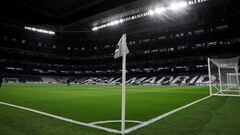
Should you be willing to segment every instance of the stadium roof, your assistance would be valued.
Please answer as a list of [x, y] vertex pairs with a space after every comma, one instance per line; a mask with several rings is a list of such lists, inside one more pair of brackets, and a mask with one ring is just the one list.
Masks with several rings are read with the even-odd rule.
[[[9, 0], [0, 3], [0, 23], [5, 25], [23, 28], [26, 26], [35, 27], [41, 29], [45, 29], [63, 33], [65, 32], [69, 33], [73, 32], [84, 33], [86, 34], [92, 32], [92, 28], [96, 26], [106, 25], [112, 21], [131, 17], [136, 18], [137, 16], [147, 12], [151, 9], [155, 9], [158, 7], [166, 7], [179, 0], [107, 0], [33, 0]], [[116, 33], [121, 33], [127, 30], [128, 34], [145, 33], [164, 30], [166, 28], [173, 27], [177, 25], [181, 25], [181, 28], [184, 24], [195, 23], [203, 23], [207, 21], [216, 22], [220, 20], [226, 20], [232, 17], [239, 16], [239, 1], [236, 0], [181, 0], [188, 3], [197, 3], [190, 6], [189, 8], [182, 12], [170, 13], [160, 16], [149, 16], [136, 19], [134, 21], [130, 21], [115, 27], [110, 28], [111, 32], [110, 37], [113, 35], [112, 32]], [[102, 31], [110, 30], [107, 28]], [[98, 36], [103, 34], [100, 33]]]
[[7, 17], [7, 18], [25, 22], [27, 23], [36, 24], [43, 24], [62, 25], [66, 24], [97, 14], [105, 11], [128, 3], [135, 0], [123, 0], [119, 1], [107, 0], [37, 0], [31, 1], [33, 0], [20, 0], [22, 1], [14, 0], [9, 0], [2, 3], [1, 1], [1, 15]]

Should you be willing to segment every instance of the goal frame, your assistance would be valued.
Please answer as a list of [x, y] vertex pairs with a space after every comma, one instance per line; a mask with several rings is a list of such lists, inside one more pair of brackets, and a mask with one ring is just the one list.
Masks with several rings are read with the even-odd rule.
[[19, 78], [14, 78], [8, 77], [6, 78], [2, 78], [3, 83], [10, 83], [5, 80], [9, 80], [16, 79], [16, 81], [11, 83], [11, 84], [18, 83], [19, 83]]
[[[209, 84], [209, 91], [210, 95], [215, 96], [229, 96], [240, 97], [240, 92], [239, 77], [240, 73], [238, 73], [239, 68], [238, 63], [236, 65], [228, 67], [222, 67], [217, 65], [213, 63], [217, 68], [218, 70], [219, 86], [219, 88], [215, 87], [212, 83], [213, 82], [212, 80], [212, 76], [213, 78], [211, 71], [211, 58], [208, 58], [208, 68]], [[226, 68], [235, 70], [235, 73], [227, 73], [227, 81], [229, 81], [229, 76], [228, 75], [232, 74], [236, 75], [237, 83], [237, 90], [230, 90], [229, 87], [229, 82], [227, 84], [227, 89], [223, 89], [223, 86], [221, 77], [222, 77], [221, 73], [221, 69], [224, 69], [222, 68]], [[238, 92], [238, 94], [234, 95], [236, 94], [227, 94], [222, 92]], [[213, 87], [217, 89], [219, 91], [215, 93], [213, 93]], [[239, 60], [239, 57], [235, 57], [238, 58]], [[220, 58], [219, 60], [221, 60]]]

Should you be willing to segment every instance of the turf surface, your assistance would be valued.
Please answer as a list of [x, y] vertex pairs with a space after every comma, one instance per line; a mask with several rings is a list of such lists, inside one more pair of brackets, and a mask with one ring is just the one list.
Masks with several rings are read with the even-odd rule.
[[[85, 85], [74, 85], [70, 86], [60, 85], [27, 85], [22, 84], [18, 85], [6, 85], [0, 89], [0, 101], [31, 108], [65, 117], [84, 122], [92, 122], [106, 120], [116, 120], [120, 119], [121, 97], [121, 90], [120, 86], [107, 86]], [[205, 134], [223, 134], [236, 135], [240, 133], [240, 98], [220, 97], [212, 97], [193, 106], [172, 115], [162, 120], [129, 134], [144, 134], [168, 135]], [[127, 86], [127, 119], [145, 121], [201, 98], [208, 95], [208, 87], [183, 86], [180, 87], [172, 86], [150, 87], [148, 86]], [[91, 128], [75, 125], [65, 122], [18, 109], [0, 105], [0, 133], [13, 135], [22, 134], [80, 134], [93, 135], [110, 134], [105, 132], [99, 131]], [[120, 128], [120, 124], [104, 124], [104, 126], [118, 129]], [[127, 126], [130, 127], [134, 125], [130, 124]]]

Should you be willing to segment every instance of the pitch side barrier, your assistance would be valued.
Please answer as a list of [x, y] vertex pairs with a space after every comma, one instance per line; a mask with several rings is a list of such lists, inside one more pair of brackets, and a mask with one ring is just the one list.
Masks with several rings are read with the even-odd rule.
[[[147, 76], [140, 77], [130, 77], [126, 79], [126, 85], [135, 85], [154, 86], [170, 85], [175, 86], [188, 85], [203, 86], [208, 86], [209, 84], [209, 79], [208, 75], [185, 75], [181, 76], [158, 76], [146, 77]], [[70, 84], [74, 85], [75, 84], [87, 84], [106, 85], [120, 85], [121, 83], [121, 78], [119, 77], [83, 77], [85, 78], [72, 79], [70, 83]], [[38, 82], [36, 81], [32, 82], [29, 80], [30, 81], [21, 82], [21, 80], [18, 81], [18, 83], [40, 84], [44, 84], [45, 83], [49, 84], [64, 83], [64, 81], [59, 81], [61, 82], [54, 80], [54, 78], [55, 77], [50, 78], [49, 76], [48, 82], [44, 82], [40, 81]], [[55, 81], [51, 82], [51, 80], [53, 80]]]
[[[170, 85], [175, 86], [188, 85], [207, 86], [208, 86], [209, 82], [209, 78], [208, 75], [194, 75], [190, 76], [184, 75], [186, 76], [166, 76], [158, 77], [160, 76], [148, 77], [131, 77], [126, 80], [126, 84], [129, 85], [138, 85], [153, 86]], [[121, 84], [121, 78], [117, 77], [106, 78], [106, 77], [91, 77], [84, 80], [80, 83], [86, 84], [90, 84], [107, 85], [117, 85]]]

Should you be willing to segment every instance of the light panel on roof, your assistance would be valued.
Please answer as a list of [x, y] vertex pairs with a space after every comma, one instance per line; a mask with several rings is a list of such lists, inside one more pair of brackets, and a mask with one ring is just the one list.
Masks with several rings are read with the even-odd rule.
[[177, 11], [182, 10], [188, 6], [190, 5], [194, 5], [200, 3], [202, 3], [207, 1], [209, 0], [190, 0], [186, 1], [182, 1], [170, 4], [169, 6], [163, 7], [157, 7], [144, 12], [140, 13], [127, 17], [118, 19], [119, 20], [114, 20], [110, 22], [103, 24], [94, 26], [92, 29], [92, 31], [97, 31], [97, 30], [112, 26], [118, 25], [118, 24], [130, 21], [141, 18], [146, 16], [150, 16], [159, 15], [163, 14], [168, 11]]
[[28, 30], [37, 32], [46, 34], [55, 35], [55, 32], [54, 31], [50, 31], [42, 29], [40, 29], [32, 27], [25, 26], [24, 28]]

